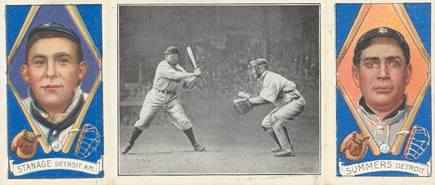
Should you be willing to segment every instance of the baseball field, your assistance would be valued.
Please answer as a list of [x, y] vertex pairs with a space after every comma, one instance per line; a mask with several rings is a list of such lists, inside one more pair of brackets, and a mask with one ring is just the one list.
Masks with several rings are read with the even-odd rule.
[[[303, 116], [287, 126], [293, 146], [296, 152], [296, 157], [274, 157], [269, 150], [277, 145], [261, 128], [261, 121], [273, 107], [272, 105], [264, 105], [256, 107], [249, 113], [242, 115], [235, 113], [232, 106], [232, 99], [220, 98], [193, 98], [191, 93], [188, 98], [181, 99], [186, 112], [193, 122], [193, 128], [197, 141], [208, 149], [203, 152], [194, 152], [189, 141], [182, 131], [167, 123], [162, 113], [158, 114], [150, 128], [144, 131], [128, 154], [121, 155], [118, 149], [119, 175], [190, 175], [213, 174], [320, 174], [319, 137], [319, 99], [317, 90], [310, 90], [302, 93], [307, 101], [307, 109]], [[119, 125], [119, 147], [124, 146], [131, 134], [134, 125]]]

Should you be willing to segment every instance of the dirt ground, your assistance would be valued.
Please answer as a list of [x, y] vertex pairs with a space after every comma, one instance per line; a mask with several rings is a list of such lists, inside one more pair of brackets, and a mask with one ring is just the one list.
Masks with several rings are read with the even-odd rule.
[[[182, 131], [171, 125], [166, 124], [162, 114], [158, 115], [149, 129], [144, 131], [128, 154], [120, 155], [118, 151], [119, 175], [189, 175], [212, 174], [320, 174], [319, 124], [318, 93], [313, 91], [309, 94], [305, 93], [304, 96], [308, 104], [307, 109], [303, 116], [287, 126], [296, 155], [295, 157], [274, 157], [270, 151], [270, 148], [276, 147], [272, 139], [261, 128], [261, 120], [273, 107], [269, 105], [263, 105], [255, 108], [250, 112], [244, 115], [239, 115], [234, 112], [230, 99], [222, 99], [207, 100], [203, 99], [195, 100], [182, 100], [186, 112], [193, 121], [193, 128], [197, 141], [208, 149], [203, 152], [194, 152], [189, 141]], [[119, 130], [119, 147], [123, 147], [130, 137], [134, 125], [120, 125]]]

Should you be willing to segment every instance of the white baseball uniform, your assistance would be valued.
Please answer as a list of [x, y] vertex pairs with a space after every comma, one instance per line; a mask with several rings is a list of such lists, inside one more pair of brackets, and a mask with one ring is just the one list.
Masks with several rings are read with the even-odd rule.
[[186, 130], [192, 127], [191, 121], [189, 120], [184, 111], [180, 102], [177, 97], [176, 92], [179, 88], [183, 87], [186, 88], [190, 87], [190, 83], [194, 83], [194, 77], [182, 79], [182, 75], [187, 72], [177, 63], [173, 68], [165, 59], [158, 64], [156, 71], [153, 83], [153, 88], [147, 94], [141, 109], [140, 114], [140, 119], [135, 123], [135, 127], [142, 130], [147, 129], [158, 111], [163, 110], [169, 122], [175, 125], [179, 129]]
[[41, 132], [46, 139], [47, 142], [53, 151], [58, 152], [61, 150], [69, 134], [69, 132], [72, 128], [83, 106], [88, 95], [87, 93], [83, 93], [79, 86], [74, 92], [74, 94], [67, 108], [65, 108], [65, 111], [55, 116], [55, 119], [52, 121], [48, 120], [50, 115], [36, 102], [34, 100], [31, 93], [29, 93], [29, 97], [24, 100], [26, 106]]
[[286, 79], [282, 76], [276, 73], [270, 71], [266, 71], [261, 75], [260, 79], [262, 82], [262, 89], [259, 96], [263, 99], [274, 104], [275, 108], [264, 118], [261, 125], [267, 128], [271, 128], [274, 124], [278, 122], [287, 123], [301, 116], [304, 111], [305, 111], [306, 103], [304, 99], [297, 89], [295, 83]]
[[365, 102], [364, 96], [358, 100], [357, 104], [359, 107], [357, 110], [365, 125], [369, 131], [372, 137], [381, 149], [381, 153], [390, 153], [391, 145], [392, 147], [396, 137], [397, 133], [401, 130], [401, 128], [409, 113], [412, 108], [411, 106], [407, 105], [407, 97], [405, 93], [404, 101], [397, 109], [387, 116], [381, 121], [378, 116], [369, 108]]

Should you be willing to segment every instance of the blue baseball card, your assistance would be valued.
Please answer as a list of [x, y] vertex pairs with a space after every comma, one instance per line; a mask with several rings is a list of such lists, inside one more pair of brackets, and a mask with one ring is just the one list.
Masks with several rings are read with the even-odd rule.
[[431, 146], [432, 142], [430, 70], [431, 32], [431, 3], [411, 3], [409, 4], [336, 4], [336, 20], [337, 96], [337, 176], [431, 176]]
[[37, 5], [33, 6], [13, 5], [6, 5], [7, 67], [8, 86], [7, 95], [7, 130], [9, 174], [9, 179], [64, 178], [100, 178], [104, 176], [103, 165], [103, 121], [101, 67], [102, 35], [102, 5]]

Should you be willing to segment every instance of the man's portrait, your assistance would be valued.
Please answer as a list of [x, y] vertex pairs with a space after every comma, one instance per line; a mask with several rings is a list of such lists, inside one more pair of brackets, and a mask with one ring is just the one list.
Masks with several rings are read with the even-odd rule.
[[[101, 43], [95, 44], [94, 38], [101, 41], [95, 33], [101, 34], [101, 23], [97, 19], [91, 20], [98, 24], [88, 28], [95, 28], [96, 30], [88, 31], [83, 21], [89, 19], [76, 19], [81, 16], [78, 10], [87, 10], [94, 16], [101, 15], [101, 6], [96, 5], [82, 6], [57, 6], [33, 6], [29, 8], [24, 6], [8, 6], [9, 15], [23, 13], [28, 15], [23, 27], [19, 27], [20, 23], [10, 19], [10, 30], [8, 40], [14, 40], [14, 35], [18, 35], [10, 50], [8, 60], [8, 83], [9, 91], [8, 96], [9, 114], [9, 156], [13, 162], [10, 171], [10, 178], [32, 177], [47, 173], [46, 170], [60, 169], [83, 172], [82, 174], [65, 173], [59, 177], [83, 177], [90, 176], [95, 177], [101, 175], [101, 171], [98, 167], [102, 156], [102, 123], [100, 74], [101, 68]], [[13, 165], [19, 165], [35, 163], [41, 159], [54, 164], [68, 162], [69, 166], [47, 165], [40, 169], [20, 169]], [[84, 169], [85, 165], [96, 166], [93, 170]], [[59, 17], [47, 17], [46, 14], [52, 14], [55, 13]]]
[[80, 42], [75, 33], [62, 25], [55, 23], [48, 23], [37, 27], [30, 32], [28, 42], [26, 48], [26, 63], [21, 66], [20, 71], [24, 80], [30, 87], [30, 96], [27, 101], [33, 101], [27, 104], [28, 108], [34, 106], [36, 110], [38, 106], [48, 114], [48, 121], [53, 122], [58, 122], [55, 119], [71, 102], [73, 96], [80, 97], [76, 100], [82, 99], [79, 86], [87, 71], [87, 66], [86, 62], [82, 61], [82, 52]]
[[410, 111], [411, 107], [407, 105], [407, 100], [405, 90], [412, 76], [412, 66], [409, 62], [410, 58], [409, 50], [409, 46], [403, 38], [402, 34], [390, 28], [381, 27], [372, 29], [361, 36], [356, 45], [353, 58], [352, 75], [354, 81], [356, 85], [361, 91], [361, 96], [357, 103], [358, 107], [357, 110], [374, 139], [380, 148], [382, 148], [381, 153], [388, 153], [394, 142], [396, 134], [401, 128], [406, 118]]
[[[343, 176], [368, 175], [375, 173], [381, 175], [402, 175], [403, 169], [394, 169], [397, 165], [387, 160], [394, 159], [400, 163], [400, 161], [410, 161], [415, 162], [417, 166], [423, 164], [421, 168], [427, 168], [426, 163], [430, 157], [429, 146], [431, 128], [430, 119], [426, 119], [423, 114], [430, 114], [430, 96], [426, 96], [430, 83], [429, 56], [426, 50], [430, 41], [430, 36], [426, 35], [429, 23], [412, 21], [418, 18], [423, 19], [428, 13], [423, 11], [418, 14], [411, 11], [419, 8], [424, 9], [431, 6], [425, 4], [370, 4], [356, 5], [337, 4], [337, 14], [343, 15], [352, 12], [356, 13], [354, 22], [347, 23], [338, 17], [337, 34], [344, 33], [337, 37], [337, 87], [339, 91], [337, 99], [337, 110], [345, 110], [337, 112], [337, 143], [339, 168], [338, 174]], [[356, 165], [368, 163], [377, 162], [385, 164], [385, 169], [378, 169], [350, 170]], [[428, 172], [405, 171], [409, 175], [428, 175]], [[347, 34], [342, 30], [348, 29]], [[388, 14], [389, 18], [385, 19]], [[420, 30], [416, 29], [417, 25]]]

